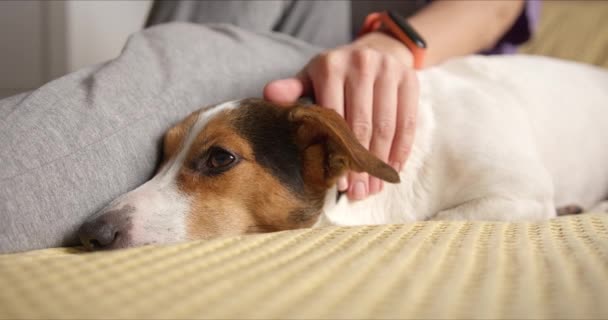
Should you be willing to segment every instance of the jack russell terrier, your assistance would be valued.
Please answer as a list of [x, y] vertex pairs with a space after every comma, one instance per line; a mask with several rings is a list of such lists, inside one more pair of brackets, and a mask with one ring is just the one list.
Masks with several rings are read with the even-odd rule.
[[[588, 210], [608, 197], [608, 72], [591, 66], [539, 57], [521, 56], [486, 57], [474, 56], [454, 60], [418, 73], [421, 90], [415, 141], [407, 164], [400, 174], [376, 158], [358, 143], [342, 118], [331, 110], [315, 106], [280, 107], [260, 99], [244, 99], [205, 108], [193, 113], [165, 134], [163, 160], [156, 175], [147, 183], [121, 196], [88, 220], [78, 232], [82, 243], [90, 249], [109, 249], [253, 233], [332, 225], [395, 224], [423, 220], [472, 220], [535, 221], [556, 217], [557, 208], [575, 205]], [[336, 180], [349, 170], [363, 171], [391, 183], [379, 194], [358, 202], [337, 197]]]

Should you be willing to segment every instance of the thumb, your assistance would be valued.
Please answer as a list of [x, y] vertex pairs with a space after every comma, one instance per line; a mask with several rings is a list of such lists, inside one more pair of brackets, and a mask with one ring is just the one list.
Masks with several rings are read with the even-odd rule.
[[285, 104], [292, 103], [302, 96], [312, 93], [310, 89], [310, 79], [303, 71], [294, 77], [276, 80], [269, 82], [264, 88], [263, 93], [265, 99], [280, 104]]

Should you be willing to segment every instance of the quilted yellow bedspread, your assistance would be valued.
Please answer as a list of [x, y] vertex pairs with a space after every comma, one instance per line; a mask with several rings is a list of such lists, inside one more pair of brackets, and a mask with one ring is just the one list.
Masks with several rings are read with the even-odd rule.
[[162, 247], [145, 247], [113, 252], [86, 253], [73, 249], [55, 249], [0, 256], [0, 318], [367, 318], [608, 318], [608, 214], [586, 214], [563, 218], [540, 224], [475, 222], [423, 222], [411, 224], [365, 227], [312, 229], [194, 242]]
[[573, 0], [569, 1], [543, 1], [540, 20], [537, 31], [529, 42], [520, 49], [521, 53], [544, 55], [596, 65], [608, 68], [608, 1], [594, 1]]

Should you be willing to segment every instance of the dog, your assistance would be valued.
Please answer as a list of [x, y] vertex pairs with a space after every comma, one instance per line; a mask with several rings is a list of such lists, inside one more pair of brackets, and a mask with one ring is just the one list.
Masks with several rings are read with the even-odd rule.
[[[140, 187], [119, 197], [84, 223], [79, 232], [82, 243], [89, 249], [108, 249], [255, 233], [334, 225], [388, 224], [425, 220], [477, 220], [536, 221], [554, 218], [557, 212], [572, 213], [588, 209], [608, 197], [608, 72], [594, 67], [542, 57], [524, 56], [483, 57], [472, 56], [449, 61], [439, 66], [419, 72], [420, 95], [416, 137], [407, 164], [400, 173], [378, 159], [359, 144], [343, 119], [336, 112], [317, 106], [278, 106], [260, 99], [245, 99], [207, 107], [193, 113], [165, 133], [163, 159], [155, 176]], [[379, 194], [360, 201], [351, 201], [339, 196], [335, 185], [338, 178], [350, 170], [367, 173], [391, 183]]]

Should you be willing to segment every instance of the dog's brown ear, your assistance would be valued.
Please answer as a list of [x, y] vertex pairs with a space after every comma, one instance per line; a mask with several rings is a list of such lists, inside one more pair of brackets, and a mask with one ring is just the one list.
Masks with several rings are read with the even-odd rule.
[[289, 121], [294, 122], [295, 138], [296, 142], [302, 155], [304, 176], [316, 185], [321, 185], [328, 188], [334, 184], [339, 177], [349, 170], [360, 172], [366, 172], [387, 182], [396, 183], [400, 181], [399, 174], [391, 167], [377, 158], [363, 147], [357, 140], [343, 118], [333, 110], [316, 106], [302, 107], [298, 106], [291, 109], [288, 116]]

